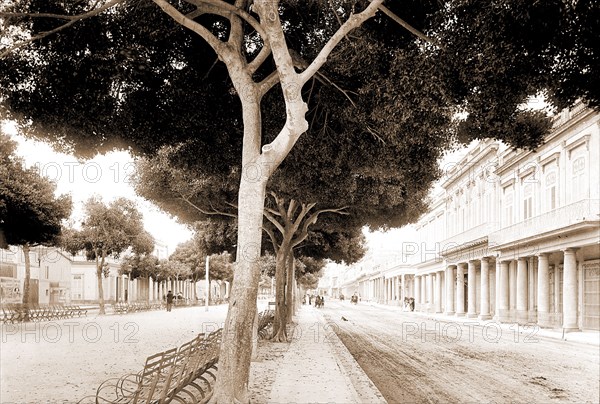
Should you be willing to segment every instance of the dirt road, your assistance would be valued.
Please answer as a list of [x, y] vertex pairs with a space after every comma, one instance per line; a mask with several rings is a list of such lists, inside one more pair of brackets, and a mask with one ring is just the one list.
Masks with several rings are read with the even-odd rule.
[[470, 403], [550, 403], [554, 402], [593, 403], [600, 402], [599, 392], [600, 368], [598, 347], [541, 337], [538, 329], [521, 327], [502, 328], [494, 324], [485, 325], [476, 319], [462, 319], [456, 322], [436, 321], [412, 313], [372, 306], [364, 303], [352, 305], [348, 302], [329, 301], [323, 311], [331, 326], [389, 403], [437, 402]]

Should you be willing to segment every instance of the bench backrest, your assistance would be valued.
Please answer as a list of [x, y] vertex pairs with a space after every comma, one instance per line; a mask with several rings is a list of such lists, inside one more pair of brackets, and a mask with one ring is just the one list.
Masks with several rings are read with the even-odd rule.
[[173, 348], [166, 351], [158, 353], [148, 357], [145, 365], [140, 375], [138, 388], [133, 401], [135, 403], [150, 403], [156, 400], [156, 397], [168, 386], [166, 386], [177, 352], [177, 348]]

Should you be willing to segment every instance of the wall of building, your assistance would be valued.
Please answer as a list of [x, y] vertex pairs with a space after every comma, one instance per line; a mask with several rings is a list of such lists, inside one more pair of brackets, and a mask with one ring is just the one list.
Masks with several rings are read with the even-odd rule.
[[514, 150], [500, 143], [488, 140], [477, 143], [458, 161], [445, 164], [443, 181], [437, 186], [430, 209], [414, 226], [417, 236], [400, 242], [401, 262], [409, 267], [399, 270], [399, 265], [377, 266], [365, 261], [360, 263], [361, 271], [348, 272], [355, 276], [343, 280], [344, 286], [358, 282], [360, 289], [370, 300], [387, 304], [398, 304], [398, 292], [410, 290], [415, 300], [415, 310], [487, 319], [493, 317], [501, 321], [513, 321], [567, 329], [600, 329], [600, 115], [579, 105], [572, 110], [563, 111], [555, 120], [554, 128], [543, 145], [534, 151]]

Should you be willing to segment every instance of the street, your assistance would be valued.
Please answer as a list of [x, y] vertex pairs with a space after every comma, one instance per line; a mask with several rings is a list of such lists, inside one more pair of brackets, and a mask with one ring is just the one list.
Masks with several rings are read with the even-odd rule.
[[329, 323], [329, 329], [334, 330], [366, 373], [389, 403], [434, 402], [473, 403], [494, 402], [532, 403], [565, 402], [599, 402], [599, 354], [597, 346], [542, 337], [537, 329], [514, 325], [501, 327], [495, 324], [484, 325], [476, 319], [460, 318], [455, 322], [433, 320], [425, 316], [401, 311], [397, 308], [374, 306], [364, 302], [354, 305], [347, 301], [328, 300], [322, 310]]

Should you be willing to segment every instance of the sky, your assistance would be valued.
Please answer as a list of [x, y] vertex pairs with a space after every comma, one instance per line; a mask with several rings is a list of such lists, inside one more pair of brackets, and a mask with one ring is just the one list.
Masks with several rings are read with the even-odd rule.
[[100, 195], [105, 204], [121, 196], [135, 201], [144, 218], [144, 227], [156, 240], [166, 244], [168, 248], [168, 254], [172, 254], [178, 244], [190, 239], [194, 235], [189, 229], [148, 201], [136, 195], [130, 181], [130, 177], [134, 169], [132, 156], [128, 152], [120, 151], [96, 156], [93, 160], [78, 161], [75, 157], [55, 152], [48, 144], [27, 139], [18, 135], [13, 125], [3, 123], [2, 131], [9, 134], [18, 143], [17, 154], [24, 159], [26, 167], [36, 166], [42, 175], [56, 183], [58, 195], [65, 194], [71, 194], [73, 201], [73, 212], [72, 219], [79, 222], [83, 217], [83, 202], [95, 194]]

